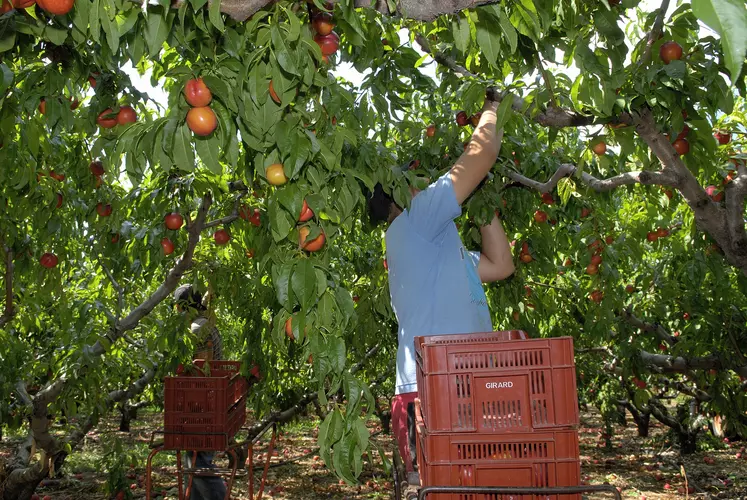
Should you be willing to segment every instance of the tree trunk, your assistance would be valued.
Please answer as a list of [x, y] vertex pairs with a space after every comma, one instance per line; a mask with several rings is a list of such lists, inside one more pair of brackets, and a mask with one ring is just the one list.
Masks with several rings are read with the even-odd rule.
[[682, 432], [676, 431], [676, 435], [680, 446], [680, 455], [687, 455], [695, 453], [697, 448], [697, 442], [698, 432]]
[[7, 485], [3, 491], [2, 500], [30, 500], [36, 489], [41, 481], [41, 479], [28, 482], [18, 483], [11, 485]]
[[650, 418], [651, 414], [648, 412], [644, 413], [639, 413], [637, 417], [634, 414], [633, 416], [637, 426], [638, 436], [641, 437], [649, 437], [649, 432]]
[[131, 425], [131, 421], [137, 419], [138, 406], [129, 405], [126, 403], [118, 407], [121, 414], [119, 429], [120, 432], [130, 432]]

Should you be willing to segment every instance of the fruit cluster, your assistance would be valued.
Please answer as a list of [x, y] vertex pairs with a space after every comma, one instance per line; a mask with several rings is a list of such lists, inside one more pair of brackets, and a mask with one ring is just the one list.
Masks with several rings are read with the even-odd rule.
[[0, 15], [15, 9], [26, 9], [36, 4], [47, 13], [55, 15], [65, 15], [74, 7], [74, 0], [3, 0], [0, 6]]
[[459, 111], [456, 116], [456, 122], [460, 127], [464, 127], [471, 123], [475, 128], [479, 123], [482, 113], [480, 112], [470, 116], [467, 115], [465, 111]]
[[647, 240], [652, 243], [658, 241], [658, 239], [664, 238], [670, 235], [670, 231], [665, 228], [661, 227], [653, 231], [647, 232]]
[[187, 80], [184, 89], [184, 95], [187, 102], [191, 107], [187, 114], [186, 121], [188, 126], [193, 133], [199, 136], [205, 137], [210, 135], [217, 127], [217, 118], [214, 112], [209, 105], [212, 100], [212, 94], [210, 90], [201, 78]]
[[107, 108], [98, 115], [97, 120], [98, 125], [103, 128], [110, 129], [118, 125], [126, 125], [137, 121], [137, 115], [134, 109], [130, 105], [120, 106], [118, 113], [115, 113], [111, 108]]
[[[322, 59], [324, 63], [329, 63], [329, 57], [333, 55], [337, 52], [339, 45], [339, 37], [334, 30], [335, 25], [333, 16], [331, 12], [321, 11], [312, 6], [311, 20], [313, 29], [315, 32], [314, 40], [320, 48], [322, 55]], [[327, 3], [326, 7], [330, 9], [334, 6]]]

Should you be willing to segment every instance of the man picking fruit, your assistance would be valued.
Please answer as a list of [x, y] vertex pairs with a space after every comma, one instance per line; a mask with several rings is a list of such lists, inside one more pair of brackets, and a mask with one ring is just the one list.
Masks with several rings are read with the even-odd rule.
[[399, 449], [409, 472], [414, 470], [415, 447], [414, 440], [414, 400], [417, 396], [416, 365], [414, 354], [414, 337], [424, 335], [488, 332], [493, 330], [485, 293], [481, 283], [505, 279], [515, 271], [507, 237], [497, 216], [488, 224], [481, 227], [482, 247], [480, 252], [470, 252], [465, 249], [453, 220], [461, 215], [461, 205], [485, 178], [495, 163], [501, 144], [503, 131], [496, 132], [496, 111], [499, 104], [488, 96], [469, 145], [450, 170], [421, 192], [410, 185], [411, 200], [409, 209], [398, 206], [379, 183], [369, 201], [369, 214], [374, 225], [386, 221], [389, 225], [385, 235], [391, 300], [399, 325], [395, 396], [392, 405], [392, 422]]
[[[223, 359], [222, 350], [222, 340], [219, 332], [212, 322], [208, 319], [208, 310], [203, 304], [202, 295], [190, 285], [182, 285], [174, 291], [174, 300], [177, 311], [185, 315], [193, 335], [197, 337], [197, 346], [195, 350], [194, 359], [217, 360]], [[224, 500], [226, 493], [226, 487], [222, 478], [215, 476], [194, 476], [189, 500]], [[186, 457], [186, 468], [209, 469], [215, 468], [212, 452], [197, 452], [196, 457], [193, 463], [194, 452], [187, 452]]]

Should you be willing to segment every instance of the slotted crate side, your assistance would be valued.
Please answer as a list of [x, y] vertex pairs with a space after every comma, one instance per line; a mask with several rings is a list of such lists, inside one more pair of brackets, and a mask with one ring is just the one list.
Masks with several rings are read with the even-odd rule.
[[199, 415], [173, 412], [165, 415], [165, 421], [164, 430], [165, 434], [164, 447], [168, 449], [219, 451], [226, 449], [229, 441], [243, 425], [246, 419], [246, 399], [243, 398], [228, 411]]
[[578, 425], [579, 416], [574, 367], [526, 371], [502, 372], [498, 374], [482, 373], [478, 374], [462, 373], [447, 375], [441, 374], [426, 376], [418, 372], [419, 396], [426, 426], [430, 432], [475, 432], [520, 433], [559, 427], [573, 427]]
[[415, 337], [416, 362], [424, 368], [425, 373], [447, 373], [449, 364], [448, 355], [451, 347], [468, 345], [467, 350], [483, 350], [483, 344], [487, 344], [499, 342], [522, 341], [527, 339], [525, 332], [517, 330], [503, 331], [467, 334], [428, 336]]
[[[421, 486], [478, 486], [493, 487], [497, 486], [532, 487], [576, 486], [580, 484], [580, 461], [558, 462], [541, 461], [532, 463], [509, 463], [486, 465], [454, 465], [435, 465], [419, 464]], [[523, 495], [493, 495], [438, 494], [429, 495], [429, 499], [446, 500], [516, 500], [580, 500], [582, 495], [545, 495], [541, 496]]]
[[425, 458], [430, 464], [467, 463], [530, 462], [538, 460], [577, 460], [579, 456], [578, 436], [576, 431], [559, 431], [538, 433], [510, 434], [485, 434], [481, 433], [465, 434], [430, 434], [425, 427], [419, 430], [421, 447]]

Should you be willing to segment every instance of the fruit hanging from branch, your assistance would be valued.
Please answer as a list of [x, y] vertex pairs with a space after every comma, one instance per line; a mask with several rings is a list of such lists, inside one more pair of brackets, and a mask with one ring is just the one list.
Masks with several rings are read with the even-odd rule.
[[304, 226], [299, 229], [299, 246], [304, 250], [310, 252], [315, 252], [321, 250], [325, 243], [326, 239], [325, 235], [323, 231], [316, 237], [308, 241], [307, 242], [307, 238], [310, 233], [310, 227]]
[[186, 82], [183, 93], [188, 104], [193, 107], [204, 107], [209, 105], [212, 100], [212, 94], [210, 90], [204, 82], [202, 78], [198, 78], [196, 79], [191, 79]]
[[600, 156], [604, 155], [606, 153], [607, 147], [606, 143], [604, 141], [600, 141], [593, 144], [592, 147], [593, 152], [597, 155]]
[[207, 106], [202, 107], [193, 107], [188, 111], [186, 119], [187, 124], [191, 131], [196, 135], [203, 137], [210, 136], [217, 127], [217, 117], [211, 108]]
[[281, 100], [274, 89], [273, 82], [274, 81], [270, 80], [269, 85], [269, 93], [271, 98], [275, 103], [280, 104]]
[[130, 106], [122, 106], [119, 111], [117, 115], [117, 123], [120, 125], [124, 125], [137, 122], [137, 115], [134, 109]]
[[329, 35], [334, 29], [335, 25], [332, 14], [327, 12], [320, 12], [313, 16], [312, 26], [314, 30], [318, 34], [324, 36]]
[[225, 245], [230, 241], [230, 236], [228, 232], [224, 229], [220, 229], [215, 232], [213, 236], [214, 240], [217, 245]]
[[181, 228], [184, 221], [183, 216], [177, 212], [173, 212], [165, 215], [164, 218], [164, 222], [167, 228], [171, 230], [177, 230]]
[[731, 141], [731, 133], [719, 130], [714, 133], [714, 136], [717, 141], [720, 145], [726, 145], [730, 143]]
[[659, 54], [661, 59], [664, 64], [668, 64], [674, 60], [681, 60], [683, 53], [683, 49], [677, 42], [673, 41], [668, 41], [663, 44], [660, 48]]
[[303, 203], [299, 218], [299, 222], [306, 222], [310, 220], [314, 217], [314, 213], [308, 205], [307, 200], [304, 200]]
[[99, 216], [102, 217], [107, 217], [111, 215], [112, 211], [112, 206], [109, 204], [104, 204], [100, 202], [99, 202], [96, 207], [96, 211]]
[[430, 138], [434, 137], [436, 132], [436, 128], [435, 125], [432, 124], [428, 126], [426, 130], [426, 136]]
[[56, 15], [64, 15], [71, 11], [74, 5], [74, 0], [45, 0], [37, 2], [37, 3], [43, 10], [51, 14]]
[[676, 139], [672, 145], [679, 156], [687, 154], [690, 150], [690, 145], [687, 139]]
[[323, 56], [330, 56], [336, 53], [338, 49], [339, 45], [339, 37], [336, 32], [332, 31], [326, 35], [319, 34], [315, 35], [314, 40], [319, 46]]
[[54, 253], [48, 252], [42, 255], [39, 262], [43, 267], [48, 268], [53, 268], [57, 266], [59, 261], [58, 257]]
[[283, 165], [279, 163], [275, 163], [267, 167], [265, 172], [265, 176], [270, 184], [277, 186], [282, 185], [286, 183], [288, 179], [285, 175]]
[[105, 174], [105, 170], [102, 162], [98, 160], [94, 160], [96, 161], [92, 161], [89, 165], [89, 169], [94, 176], [99, 177]]
[[169, 255], [174, 252], [175, 247], [173, 243], [169, 238], [165, 237], [161, 240], [160, 244], [165, 255]]
[[464, 127], [470, 123], [469, 117], [465, 111], [459, 111], [456, 115], [456, 122], [460, 127]]
[[114, 127], [118, 124], [117, 116], [111, 108], [107, 108], [99, 114], [97, 118], [97, 122], [99, 126], [106, 129], [110, 129]]

